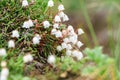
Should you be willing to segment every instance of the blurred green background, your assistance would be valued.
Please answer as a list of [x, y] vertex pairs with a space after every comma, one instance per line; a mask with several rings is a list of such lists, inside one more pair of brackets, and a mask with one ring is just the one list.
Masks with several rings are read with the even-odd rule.
[[91, 48], [98, 46], [102, 46], [103, 48], [104, 53], [105, 53], [110, 56], [114, 58], [116, 63], [117, 71], [120, 70], [120, 35], [119, 37], [120, 33], [120, 0], [63, 0], [63, 2], [65, 5], [66, 9], [66, 13], [69, 14], [70, 19], [69, 23], [75, 27], [82, 27], [85, 32], [84, 36], [82, 36], [82, 42], [85, 44], [84, 47], [93, 47]]
[[93, 47], [93, 45], [99, 45], [104, 46], [104, 52], [108, 53], [112, 53], [109, 55], [112, 55], [112, 57], [115, 50], [115, 47], [117, 42], [118, 34], [120, 25], [119, 20], [120, 22], [120, 0], [63, 0], [64, 6], [65, 4], [66, 12], [68, 15], [69, 13], [70, 21], [67, 23], [69, 23], [75, 27], [82, 27], [84, 30], [86, 34], [84, 35], [86, 35], [83, 41], [86, 45], [87, 46]]

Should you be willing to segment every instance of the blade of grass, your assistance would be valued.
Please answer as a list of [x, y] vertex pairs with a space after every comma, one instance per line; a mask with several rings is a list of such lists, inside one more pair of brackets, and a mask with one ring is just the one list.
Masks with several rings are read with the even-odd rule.
[[80, 0], [80, 6], [86, 21], [88, 27], [93, 40], [95, 46], [98, 46], [99, 45], [98, 42], [97, 38], [95, 34], [95, 32], [93, 28], [93, 26], [90, 20], [90, 18], [88, 14], [84, 0]]
[[120, 35], [119, 37], [120, 33], [120, 24], [119, 27], [117, 35], [118, 35], [117, 38], [117, 43], [115, 47], [115, 50], [114, 55], [115, 53], [116, 66], [118, 69], [119, 71], [120, 67]]

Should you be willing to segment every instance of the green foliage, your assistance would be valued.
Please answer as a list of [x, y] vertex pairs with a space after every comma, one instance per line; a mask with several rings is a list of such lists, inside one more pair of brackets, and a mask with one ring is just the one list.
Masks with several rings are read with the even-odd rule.
[[113, 62], [113, 59], [104, 54], [103, 55], [102, 48], [103, 47], [97, 47], [93, 49], [92, 50], [88, 48], [85, 49], [85, 54], [86, 54], [88, 59], [95, 62], [97, 66], [100, 66], [111, 63], [112, 60]]
[[58, 67], [63, 71], [67, 71], [69, 69], [73, 72], [75, 72], [80, 71], [80, 70], [82, 66], [83, 65], [81, 61], [75, 61], [72, 57], [66, 56], [65, 57], [61, 59], [59, 57], [57, 60], [57, 65], [60, 65]]
[[15, 75], [11, 75], [9, 78], [9, 80], [17, 80], [15, 79], [20, 80], [37, 80], [32, 78], [21, 76], [23, 75], [17, 75], [19, 74]]
[[16, 58], [17, 57], [12, 57], [12, 59], [10, 59], [8, 63], [9, 69], [10, 69], [12, 74], [14, 74], [18, 72], [20, 73], [18, 74], [23, 74], [24, 72], [23, 68], [24, 66], [23, 60], [23, 56], [19, 56]]
[[[110, 74], [109, 73], [110, 70], [108, 69], [112, 68], [109, 66], [113, 66], [112, 69], [113, 67], [112, 72], [114, 74], [116, 74], [115, 71], [114, 59], [109, 57], [110, 56], [108, 56], [104, 54], [103, 55], [102, 48], [103, 47], [96, 47], [93, 49], [86, 48], [84, 52], [86, 54], [86, 58], [89, 62], [88, 63], [83, 69], [82, 71], [83, 75], [88, 75], [93, 74], [94, 78], [99, 75], [101, 78], [104, 74], [104, 76], [107, 75], [112, 75]], [[106, 76], [107, 80], [109, 77]]]

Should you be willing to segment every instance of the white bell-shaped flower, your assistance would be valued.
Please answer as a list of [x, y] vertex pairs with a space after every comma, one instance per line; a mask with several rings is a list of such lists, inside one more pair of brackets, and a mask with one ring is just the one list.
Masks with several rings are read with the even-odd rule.
[[55, 35], [57, 31], [54, 27], [51, 31], [51, 34], [54, 35]]
[[61, 11], [57, 14], [61, 17], [59, 18], [63, 18], [65, 14], [63, 11]]
[[50, 26], [50, 25], [49, 21], [44, 21], [43, 24], [44, 28], [49, 28]]
[[82, 52], [78, 52], [77, 56], [77, 60], [81, 60], [83, 57], [83, 56]]
[[30, 28], [28, 21], [25, 21], [23, 24], [22, 28]]
[[48, 3], [48, 7], [53, 7], [54, 5], [54, 4], [53, 0], [49, 0]]
[[66, 49], [68, 47], [66, 43], [64, 41], [61, 45], [63, 49]]
[[70, 38], [65, 38], [62, 40], [66, 43], [70, 42], [69, 39]]
[[38, 34], [35, 34], [35, 38], [36, 36], [40, 41], [41, 37], [39, 34]]
[[54, 65], [56, 61], [56, 59], [54, 55], [49, 55], [47, 61], [49, 64]]
[[56, 15], [54, 19], [54, 21], [59, 23], [60, 22], [61, 22], [60, 16]]
[[74, 30], [73, 26], [69, 25], [67, 29], [69, 31], [74, 31]]
[[58, 31], [55, 33], [56, 38], [58, 38], [62, 37], [62, 32], [60, 30], [56, 30]]
[[7, 79], [8, 77], [3, 75], [1, 76], [0, 74], [0, 80], [9, 80]]
[[59, 24], [58, 23], [54, 23], [53, 26], [53, 28], [57, 28], [58, 29], [59, 28]]
[[32, 40], [33, 44], [35, 44], [35, 45], [40, 43], [40, 39], [39, 38], [35, 36], [35, 38], [34, 36]]
[[8, 48], [14, 48], [15, 46], [15, 42], [13, 40], [9, 40], [8, 43]]
[[29, 27], [35, 26], [34, 25], [34, 24], [32, 20], [30, 18], [28, 21]]
[[60, 4], [58, 7], [58, 10], [61, 11], [65, 10], [64, 5]]
[[33, 57], [30, 53], [26, 55], [23, 57], [24, 64], [25, 63], [33, 61]]
[[70, 50], [73, 48], [71, 44], [67, 44], [67, 48], [65, 49]]
[[29, 5], [27, 0], [23, 0], [22, 3], [22, 7], [25, 7]]
[[77, 42], [77, 38], [74, 36], [70, 36], [69, 39], [69, 41], [73, 43], [74, 44], [78, 43]]
[[75, 57], [77, 57], [79, 52], [78, 50], [73, 50], [72, 52], [72, 56]]
[[4, 48], [0, 48], [0, 56], [6, 56], [7, 54], [6, 55], [6, 50]]
[[76, 44], [79, 49], [83, 44], [82, 42], [78, 41]]
[[1, 64], [1, 66], [2, 68], [7, 66], [7, 62], [6, 61], [2, 61]]
[[12, 33], [11, 37], [13, 37], [14, 39], [14, 37], [18, 38], [20, 36], [18, 31], [17, 30], [13, 30]]
[[84, 32], [80, 27], [78, 30], [78, 35], [80, 35], [84, 33]]
[[64, 13], [63, 22], [70, 20], [69, 19], [69, 17], [65, 14]]
[[3, 76], [7, 77], [9, 74], [9, 69], [7, 68], [2, 68], [1, 72], [1, 76]]
[[60, 46], [57, 46], [57, 51], [62, 51], [63, 50], [62, 46], [58, 45]]

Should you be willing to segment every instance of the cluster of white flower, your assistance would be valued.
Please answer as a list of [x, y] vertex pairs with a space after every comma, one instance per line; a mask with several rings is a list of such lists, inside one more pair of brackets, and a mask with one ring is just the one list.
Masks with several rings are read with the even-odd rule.
[[[28, 54], [24, 56], [23, 59], [24, 63], [25, 63], [29, 62], [33, 60], [33, 58], [31, 54]], [[11, 37], [16, 38], [20, 37], [19, 32], [17, 30], [13, 30], [12, 33]], [[9, 40], [8, 43], [8, 48], [15, 48], [15, 44], [14, 40]], [[33, 42], [34, 44], [38, 44], [40, 38], [41, 40], [41, 37], [37, 34], [36, 33], [35, 38], [37, 38], [37, 40], [33, 38]], [[6, 55], [6, 51], [3, 47], [1, 50], [0, 48], [0, 56], [2, 56]], [[29, 22], [29, 26], [33, 26], [33, 23], [31, 22], [32, 20], [27, 21]]]
[[71, 26], [69, 26], [65, 29], [64, 30], [64, 35], [62, 35], [63, 37], [63, 41], [60, 46], [59, 44], [56, 49], [59, 51], [62, 51], [64, 48], [66, 50], [66, 54], [67, 56], [71, 56], [75, 57], [79, 60], [82, 59], [83, 56], [82, 53], [79, 51], [80, 47], [84, 44], [78, 40], [78, 35], [80, 35], [84, 33], [82, 29], [78, 29], [77, 33], [75, 33], [73, 26], [69, 25]]
[[[11, 37], [14, 38], [19, 38], [20, 36], [18, 30], [13, 30], [12, 33]], [[15, 48], [15, 44], [14, 40], [9, 40], [8, 43], [8, 48]]]
[[53, 29], [51, 30], [51, 34], [56, 36], [56, 38], [63, 38], [63, 41], [60, 46], [59, 44], [56, 49], [59, 51], [62, 51], [64, 48], [66, 50], [66, 54], [67, 56], [71, 56], [75, 57], [79, 60], [81, 60], [83, 56], [82, 54], [83, 53], [79, 51], [79, 48], [84, 44], [82, 42], [78, 41], [78, 35], [80, 35], [84, 33], [84, 32], [80, 27], [77, 32], [77, 34], [75, 31], [73, 27], [74, 26], [69, 25], [66, 29], [64, 29], [61, 31], [59, 30], [60, 26], [59, 22], [60, 24], [63, 20], [64, 23], [64, 21], [68, 21], [69, 19], [67, 15], [63, 12], [65, 9], [63, 5], [61, 3], [58, 7], [58, 11], [59, 11], [57, 15], [55, 16], [54, 20]]
[[[22, 27], [25, 28], [29, 28], [33, 26], [34, 26], [34, 25], [31, 19], [27, 20], [29, 21], [25, 21]], [[33, 60], [33, 58], [31, 54], [28, 54], [24, 56], [23, 59], [24, 63], [25, 63], [29, 62]], [[12, 33], [11, 37], [14, 38], [19, 38], [20, 36], [18, 30], [13, 30]], [[42, 38], [40, 37], [37, 33], [33, 39], [33, 43], [36, 44], [38, 44], [40, 39]], [[9, 40], [8, 43], [8, 48], [15, 48], [15, 44], [14, 40]], [[1, 50], [0, 48], [0, 55], [2, 56], [6, 55], [6, 50], [2, 48]]]
[[65, 36], [62, 34], [65, 34], [67, 32], [63, 30], [64, 31], [61, 31], [59, 30], [61, 22], [64, 22], [69, 20], [68, 16], [62, 11], [66, 9], [64, 7], [61, 3], [58, 7], [58, 11], [59, 11], [57, 15], [55, 16], [54, 20], [53, 29], [51, 30], [51, 34], [56, 36], [56, 38], [59, 38]]
[[[80, 46], [81, 47], [83, 44], [82, 42], [78, 41], [78, 35], [80, 35], [84, 33], [82, 29], [78, 29], [78, 30], [76, 34], [74, 30], [73, 26], [70, 25], [70, 26], [68, 26], [66, 30], [67, 31], [67, 36], [63, 39], [63, 43], [62, 44], [64, 43], [65, 44], [67, 45], [67, 48], [64, 48], [63, 45], [62, 45], [62, 49], [66, 49], [66, 55], [68, 55], [68, 56], [76, 57], [78, 60], [81, 60], [83, 56], [82, 52], [79, 51]], [[77, 34], [77, 33], [79, 33]], [[69, 48], [69, 47], [71, 47]], [[69, 46], [68, 45], [69, 45]]]
[[0, 76], [0, 80], [7, 80], [9, 73], [9, 69], [7, 67], [7, 62], [6, 61], [2, 61], [1, 64], [2, 69], [1, 72]]
[[[79, 50], [83, 44], [82, 42], [78, 40], [78, 35], [80, 35], [84, 33], [84, 32], [80, 27], [77, 31], [76, 33], [73, 27], [74, 26], [69, 25], [69, 26], [61, 30], [60, 25], [61, 27], [62, 22], [68, 21], [69, 19], [67, 15], [63, 12], [65, 10], [64, 5], [60, 4], [58, 7], [58, 11], [59, 11], [57, 15], [55, 15], [54, 19], [53, 23], [54, 22], [52, 26], [53, 26], [53, 29], [51, 31], [51, 35], [55, 35], [56, 39], [57, 38], [63, 39], [63, 42], [59, 45], [58, 45], [56, 49], [59, 51], [66, 50], [66, 55], [69, 56], [75, 57], [78, 59], [76, 60], [81, 60], [83, 57], [83, 55], [81, 51], [79, 51]], [[50, 64], [54, 64], [55, 62], [55, 56], [51, 55], [48, 57], [48, 63]], [[49, 0], [48, 5], [50, 7], [52, 7], [54, 2], [51, 0]], [[50, 26], [49, 22], [46, 23]], [[50, 27], [45, 26], [48, 28]]]

